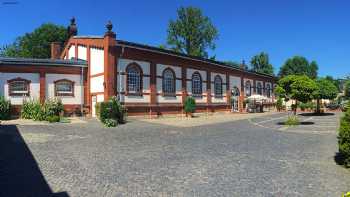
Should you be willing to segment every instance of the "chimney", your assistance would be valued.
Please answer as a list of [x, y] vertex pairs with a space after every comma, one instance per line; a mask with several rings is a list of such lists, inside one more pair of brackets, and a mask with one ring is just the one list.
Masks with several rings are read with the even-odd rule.
[[70, 21], [71, 22], [67, 29], [68, 37], [69, 38], [73, 36], [76, 36], [77, 34], [77, 27], [75, 22], [75, 18], [73, 16]]
[[51, 59], [60, 59], [61, 53], [61, 43], [59, 42], [52, 42], [51, 45]]
[[242, 70], [245, 70], [246, 66], [245, 64], [245, 60], [242, 60], [242, 62], [240, 66], [241, 71]]

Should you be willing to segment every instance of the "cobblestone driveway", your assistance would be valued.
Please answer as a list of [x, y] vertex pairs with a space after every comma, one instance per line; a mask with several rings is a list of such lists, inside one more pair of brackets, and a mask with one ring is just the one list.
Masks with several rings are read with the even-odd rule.
[[328, 125], [327, 132], [308, 132], [321, 130], [322, 117], [313, 117], [314, 124], [281, 130], [282, 126], [278, 124], [285, 114], [278, 114], [248, 120], [244, 120], [186, 128], [182, 128], [148, 123], [135, 120], [127, 124], [112, 129], [104, 128], [98, 123], [92, 120], [87, 124], [67, 124], [12, 126], [0, 126], [0, 197], [31, 196], [63, 196], [67, 197], [90, 196], [284, 196], [340, 196], [341, 192], [350, 190], [350, 171], [336, 165], [333, 158], [337, 150], [335, 129], [338, 116], [327, 116]]

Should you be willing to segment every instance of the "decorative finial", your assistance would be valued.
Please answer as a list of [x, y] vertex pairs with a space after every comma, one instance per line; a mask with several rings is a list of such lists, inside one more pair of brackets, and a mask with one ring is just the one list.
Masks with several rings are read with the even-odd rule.
[[108, 31], [108, 32], [112, 32], [113, 25], [111, 21], [109, 20], [106, 25], [106, 27]]
[[77, 27], [75, 21], [75, 17], [72, 17], [70, 20], [71, 23], [70, 24], [67, 29], [69, 37], [74, 36], [78, 35], [77, 34]]

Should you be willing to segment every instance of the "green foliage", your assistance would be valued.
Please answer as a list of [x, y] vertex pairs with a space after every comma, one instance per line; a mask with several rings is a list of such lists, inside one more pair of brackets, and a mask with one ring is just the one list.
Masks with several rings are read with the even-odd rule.
[[343, 114], [345, 115], [341, 118], [339, 131], [338, 136], [339, 153], [341, 154], [344, 159], [344, 166], [348, 168], [349, 166], [350, 168], [350, 109], [349, 109]]
[[290, 116], [289, 115], [286, 121], [285, 120], [285, 125], [292, 126], [299, 125], [300, 123], [298, 117], [294, 115]]
[[317, 89], [313, 94], [314, 99], [317, 99], [317, 105], [316, 109], [317, 113], [320, 113], [320, 102], [318, 102], [322, 99], [329, 99], [331, 100], [336, 98], [338, 93], [338, 89], [337, 88], [332, 81], [329, 80], [325, 78], [321, 78], [317, 80], [316, 81]]
[[[118, 124], [122, 124], [126, 122], [126, 117], [127, 115], [126, 110], [120, 103], [117, 99], [116, 97], [112, 97], [109, 101], [96, 104], [96, 114], [97, 116], [104, 125], [108, 127], [112, 125], [116, 126]], [[112, 123], [113, 121], [117, 123]]]
[[300, 102], [299, 104], [298, 102], [298, 106], [302, 111], [306, 111], [304, 110], [307, 109], [307, 103]]
[[10, 101], [6, 100], [3, 96], [0, 96], [0, 120], [6, 120], [10, 119], [11, 105]]
[[276, 104], [276, 107], [278, 111], [281, 111], [283, 108], [283, 101], [281, 97], [278, 97]]
[[347, 80], [344, 85], [344, 94], [345, 98], [350, 99], [350, 80]]
[[30, 33], [27, 33], [23, 36], [18, 37], [14, 43], [3, 47], [0, 52], [1, 56], [16, 57], [39, 58], [50, 58], [51, 53], [50, 44], [53, 42], [59, 42], [64, 43], [68, 37], [66, 28], [62, 26], [56, 25], [51, 23], [47, 23], [42, 25]]
[[104, 124], [106, 127], [116, 127], [118, 125], [118, 121], [117, 121], [114, 119], [113, 119], [107, 118], [109, 119], [105, 119]]
[[280, 69], [279, 74], [278, 74], [280, 78], [287, 77], [285, 76], [292, 75], [305, 75], [312, 79], [315, 79], [317, 76], [318, 66], [316, 62], [314, 61], [313, 60], [310, 64], [306, 58], [299, 56], [295, 56], [293, 57], [288, 59]]
[[51, 123], [58, 122], [60, 122], [60, 116], [54, 115], [53, 116], [49, 116], [47, 117], [47, 121]]
[[187, 113], [194, 113], [196, 108], [196, 103], [194, 98], [192, 97], [187, 97], [184, 104], [184, 111]]
[[215, 45], [214, 40], [216, 40], [218, 36], [217, 30], [211, 22], [209, 18], [203, 15], [202, 12], [199, 8], [191, 7], [180, 7], [177, 11], [178, 18], [174, 21], [170, 19], [168, 30], [167, 43], [174, 51], [179, 52], [185, 53], [189, 55], [198, 56], [208, 58], [207, 48], [211, 49], [215, 49]]
[[259, 73], [262, 73], [270, 75], [274, 75], [274, 70], [273, 66], [269, 63], [269, 57], [267, 53], [261, 52], [261, 53], [252, 57], [251, 62], [252, 70]]
[[45, 120], [45, 111], [44, 113], [43, 107], [39, 101], [37, 100], [29, 99], [31, 100], [24, 100], [23, 103], [21, 111], [21, 118], [26, 119], [32, 119], [36, 121], [41, 121]]
[[26, 119], [32, 119], [36, 121], [41, 121], [46, 120], [51, 121], [48, 119], [50, 119], [55, 116], [59, 116], [62, 111], [63, 113], [63, 106], [62, 102], [58, 99], [46, 100], [44, 104], [42, 105], [39, 100], [34, 100], [30, 99], [32, 100], [25, 100], [23, 103], [21, 111], [21, 118]]

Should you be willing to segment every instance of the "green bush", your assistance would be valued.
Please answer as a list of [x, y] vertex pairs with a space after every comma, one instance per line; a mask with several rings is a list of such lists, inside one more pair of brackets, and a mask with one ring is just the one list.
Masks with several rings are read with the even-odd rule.
[[339, 152], [344, 159], [344, 166], [348, 168], [349, 166], [350, 168], [350, 109], [347, 109], [347, 110], [342, 118], [341, 118], [338, 136], [338, 138]]
[[278, 97], [276, 104], [276, 107], [278, 111], [281, 111], [283, 108], [283, 101], [281, 97]]
[[47, 121], [51, 122], [49, 123], [60, 122], [60, 116], [54, 115], [53, 116], [49, 116], [47, 117]]
[[290, 116], [289, 116], [285, 122], [285, 125], [292, 126], [299, 125], [300, 122], [299, 121], [298, 117], [294, 115]]
[[54, 116], [60, 116], [60, 113], [63, 112], [63, 106], [62, 102], [58, 99], [53, 99], [49, 100], [46, 100], [44, 104], [43, 105], [37, 100], [25, 100], [23, 103], [21, 113], [21, 117], [25, 119], [32, 119], [36, 121], [41, 121], [46, 120], [50, 122], [49, 118], [50, 119]]
[[[111, 99], [106, 102], [102, 102], [95, 105], [96, 113], [97, 116], [104, 125], [109, 127], [114, 126], [118, 124], [122, 124], [126, 122], [126, 114], [127, 116], [126, 110], [120, 103], [117, 99], [116, 97], [112, 97]], [[112, 122], [114, 121], [115, 123]]]
[[11, 104], [10, 101], [6, 100], [5, 98], [1, 96], [0, 99], [0, 120], [6, 120], [10, 119]]
[[32, 99], [30, 100], [24, 100], [23, 103], [21, 111], [21, 118], [26, 119], [32, 119], [36, 121], [40, 121], [45, 120], [45, 114], [43, 108], [41, 104], [38, 100], [34, 100]]
[[303, 111], [305, 111], [305, 108], [306, 110], [308, 106], [307, 103], [300, 102], [299, 104], [298, 104], [300, 109]]
[[196, 103], [194, 98], [192, 97], [187, 97], [184, 104], [184, 111], [187, 113], [185, 114], [190, 113], [194, 113], [196, 108]]

